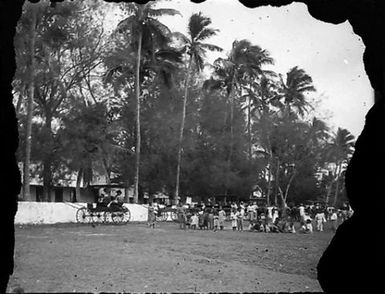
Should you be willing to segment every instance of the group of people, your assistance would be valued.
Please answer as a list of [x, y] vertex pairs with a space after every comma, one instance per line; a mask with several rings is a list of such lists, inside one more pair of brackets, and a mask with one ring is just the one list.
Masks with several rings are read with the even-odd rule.
[[[338, 220], [342, 218], [342, 221], [351, 216], [351, 212], [349, 213], [332, 208], [327, 209], [320, 204], [309, 206], [300, 205], [295, 208], [288, 208], [284, 213], [276, 207], [259, 207], [256, 202], [251, 202], [247, 203], [241, 202], [238, 204], [234, 202], [231, 204], [230, 208], [225, 210], [222, 206], [215, 206], [211, 205], [207, 206], [204, 204], [194, 207], [188, 207], [180, 205], [177, 206], [177, 213], [179, 225], [181, 229], [192, 229], [211, 230], [215, 231], [220, 230], [224, 230], [226, 220], [231, 220], [231, 229], [234, 231], [244, 231], [244, 230], [261, 232], [292, 233], [296, 233], [295, 223], [300, 222], [299, 233], [312, 233], [315, 231], [323, 232], [325, 222], [330, 222], [332, 230], [336, 231], [338, 224]], [[312, 228], [314, 223], [315, 229]]]

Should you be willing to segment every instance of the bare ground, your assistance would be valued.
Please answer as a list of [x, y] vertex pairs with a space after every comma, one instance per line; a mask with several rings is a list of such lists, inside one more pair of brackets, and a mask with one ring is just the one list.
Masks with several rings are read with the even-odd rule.
[[316, 267], [318, 260], [332, 237], [332, 232], [328, 229], [324, 232], [316, 232], [310, 235], [298, 234], [284, 234], [245, 232], [234, 232], [229, 229], [217, 232], [193, 230], [181, 231], [175, 223], [160, 223], [156, 229], [150, 229], [144, 224], [130, 223], [126, 225], [101, 225], [95, 226], [70, 224], [39, 226], [25, 226], [16, 228], [15, 272], [11, 278], [8, 292], [20, 286], [27, 292], [281, 292], [322, 291], [316, 279]]

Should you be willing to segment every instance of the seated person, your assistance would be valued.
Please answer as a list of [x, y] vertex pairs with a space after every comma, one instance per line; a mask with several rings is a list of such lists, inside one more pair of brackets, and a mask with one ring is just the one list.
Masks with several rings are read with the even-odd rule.
[[103, 197], [102, 202], [104, 206], [108, 206], [111, 201], [111, 196], [107, 195]]
[[124, 201], [124, 196], [122, 194], [121, 190], [117, 190], [115, 198], [117, 204], [122, 205], [123, 205]]
[[307, 219], [305, 223], [306, 224], [303, 224], [300, 230], [301, 233], [307, 233], [305, 234], [313, 233], [313, 228], [312, 223], [310, 219]]
[[273, 222], [268, 222], [267, 227], [268, 225], [269, 231], [269, 232], [273, 233], [277, 233], [281, 232], [279, 230], [278, 223], [279, 225], [279, 221], [277, 218], [276, 220], [273, 224]]

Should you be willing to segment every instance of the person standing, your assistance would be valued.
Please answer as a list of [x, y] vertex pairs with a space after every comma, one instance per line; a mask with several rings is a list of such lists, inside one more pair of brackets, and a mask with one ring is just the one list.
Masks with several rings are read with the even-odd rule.
[[186, 216], [184, 207], [180, 204], [182, 203], [178, 203], [177, 209], [177, 213], [179, 225], [180, 229], [186, 230]]
[[298, 208], [300, 219], [300, 220], [303, 224], [305, 221], [305, 208], [303, 204], [301, 203], [299, 207]]
[[156, 216], [154, 210], [154, 208], [152, 202], [150, 202], [148, 206], [148, 226], [154, 229], [155, 227], [156, 220]]
[[199, 218], [197, 214], [198, 213], [194, 213], [191, 217], [191, 219], [190, 228], [194, 230], [198, 227], [199, 223]]
[[240, 206], [237, 213], [236, 212], [237, 222], [237, 227], [238, 231], [243, 231], [244, 215], [244, 211]]
[[335, 209], [333, 209], [331, 214], [330, 219], [332, 227], [333, 232], [336, 232], [338, 225], [338, 216]]
[[209, 208], [208, 219], [208, 228], [209, 230], [213, 230], [214, 226], [214, 212], [212, 207]]
[[237, 229], [237, 212], [234, 208], [231, 212], [230, 218], [231, 218], [233, 232], [234, 231]]
[[224, 226], [226, 218], [226, 213], [221, 206], [218, 214], [218, 221], [220, 230], [223, 230], [224, 228]]
[[316, 223], [316, 227], [317, 231], [318, 231], [322, 232], [323, 230], [323, 225], [326, 221], [325, 215], [324, 212], [320, 211], [318, 211], [315, 216]]
[[274, 207], [272, 211], [272, 223], [275, 223], [276, 219], [280, 218], [279, 217], [279, 212], [277, 207]]

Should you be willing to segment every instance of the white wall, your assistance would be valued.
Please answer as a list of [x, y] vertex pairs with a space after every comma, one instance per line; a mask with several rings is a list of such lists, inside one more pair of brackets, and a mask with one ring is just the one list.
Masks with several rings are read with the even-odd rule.
[[[67, 202], [63, 203], [55, 202], [29, 202], [23, 201], [18, 203], [18, 210], [15, 219], [15, 224], [43, 224], [66, 223], [76, 223], [76, 213], [77, 209], [87, 205], [84, 203], [71, 203]], [[147, 221], [148, 213], [147, 206], [136, 204], [123, 204], [131, 211], [131, 217], [130, 221]]]

